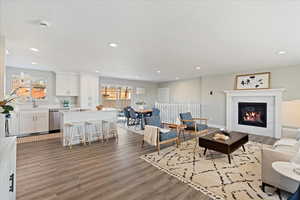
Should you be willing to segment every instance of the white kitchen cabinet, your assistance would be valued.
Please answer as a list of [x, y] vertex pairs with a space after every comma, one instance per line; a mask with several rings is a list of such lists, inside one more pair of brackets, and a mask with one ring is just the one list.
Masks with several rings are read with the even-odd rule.
[[68, 85], [70, 93], [70, 96], [79, 96], [79, 80], [80, 80], [78, 75], [69, 75], [69, 83]]
[[5, 138], [0, 138], [0, 199], [7, 200], [15, 200], [16, 198], [16, 137], [7, 137]]
[[45, 132], [49, 131], [49, 112], [38, 112], [37, 114], [36, 112], [35, 128], [35, 132]]
[[59, 96], [79, 96], [79, 75], [70, 73], [56, 73], [56, 95]]
[[28, 134], [32, 133], [45, 132], [49, 131], [49, 111], [47, 110], [41, 111], [43, 110], [38, 110], [40, 111], [20, 111], [19, 114], [19, 124], [20, 134]]
[[33, 133], [35, 129], [34, 124], [34, 120], [33, 116], [34, 116], [33, 112], [27, 111], [21, 111], [19, 114], [19, 122], [20, 134], [26, 134]]
[[99, 92], [100, 94], [99, 87], [99, 77], [93, 74], [81, 74], [80, 77], [80, 107], [87, 108], [95, 108], [98, 104], [99, 106]]

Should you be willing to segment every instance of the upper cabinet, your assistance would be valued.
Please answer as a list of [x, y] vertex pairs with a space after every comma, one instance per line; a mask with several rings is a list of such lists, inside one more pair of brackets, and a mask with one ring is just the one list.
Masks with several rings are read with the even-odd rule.
[[59, 96], [79, 96], [79, 81], [80, 83], [79, 75], [70, 73], [56, 73], [56, 95]]
[[95, 108], [98, 104], [99, 106], [99, 92], [100, 94], [99, 87], [99, 77], [95, 75], [91, 74], [81, 74], [80, 77], [80, 107], [82, 107]]

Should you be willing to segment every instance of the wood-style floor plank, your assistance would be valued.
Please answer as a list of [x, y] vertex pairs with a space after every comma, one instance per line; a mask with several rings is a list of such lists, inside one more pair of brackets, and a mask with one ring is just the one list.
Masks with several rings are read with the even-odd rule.
[[[166, 200], [170, 199], [179, 200], [208, 200], [209, 198], [173, 177], [161, 171], [139, 158], [140, 155], [156, 151], [154, 147], [147, 145], [142, 149], [140, 147], [142, 136], [128, 131], [125, 131], [120, 134], [118, 145], [113, 139], [106, 143], [97, 142], [86, 146], [74, 146], [72, 150], [67, 149], [62, 147], [59, 138], [28, 143], [18, 144], [17, 151], [17, 200], [105, 200], [137, 200], [141, 199], [146, 200]], [[250, 139], [256, 141], [270, 144], [274, 143], [275, 139], [255, 136], [251, 136]]]

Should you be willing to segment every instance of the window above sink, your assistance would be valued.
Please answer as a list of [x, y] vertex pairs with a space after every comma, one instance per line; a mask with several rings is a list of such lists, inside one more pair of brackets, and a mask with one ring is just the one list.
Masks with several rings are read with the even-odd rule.
[[12, 75], [11, 84], [11, 88], [12, 90], [17, 89], [16, 95], [19, 96], [18, 101], [20, 102], [24, 102], [34, 100], [46, 100], [47, 98], [47, 80], [43, 79], [44, 78], [33, 77], [27, 74], [21, 73], [19, 74]]

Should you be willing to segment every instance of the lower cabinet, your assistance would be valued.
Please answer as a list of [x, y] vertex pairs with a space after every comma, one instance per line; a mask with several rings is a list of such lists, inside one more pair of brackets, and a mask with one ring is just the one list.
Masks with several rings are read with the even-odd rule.
[[32, 133], [45, 132], [49, 131], [49, 111], [47, 110], [43, 111], [20, 111], [19, 114], [19, 126], [20, 134], [28, 134]]
[[5, 138], [0, 138], [0, 199], [7, 200], [15, 200], [16, 198], [16, 137], [3, 137]]
[[35, 132], [48, 132], [49, 130], [49, 111], [45, 111], [47, 112], [40, 112], [37, 114], [36, 115], [36, 119], [34, 125], [35, 123]]

